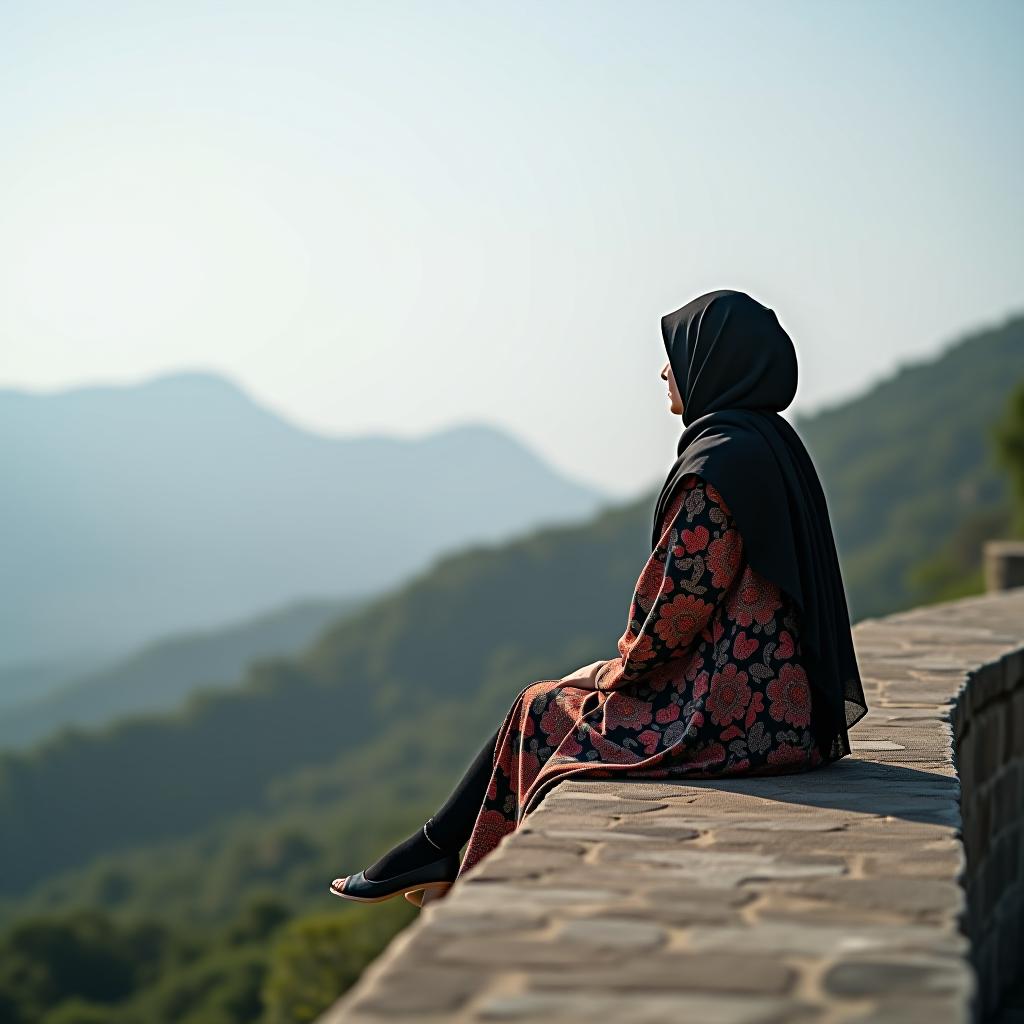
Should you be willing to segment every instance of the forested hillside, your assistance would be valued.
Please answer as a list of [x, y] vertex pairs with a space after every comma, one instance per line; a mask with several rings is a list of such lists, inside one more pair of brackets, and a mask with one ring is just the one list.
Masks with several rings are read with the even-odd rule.
[[794, 423], [810, 449], [826, 489], [853, 617], [858, 618], [889, 613], [920, 599], [909, 575], [916, 563], [928, 558], [969, 519], [1005, 508], [1009, 492], [1004, 473], [995, 464], [990, 428], [1002, 412], [1014, 386], [1024, 378], [1024, 316], [1015, 316], [1000, 326], [975, 332], [947, 347], [938, 357], [909, 364], [859, 397]]
[[0, 749], [25, 748], [65, 726], [97, 726], [132, 713], [173, 710], [199, 688], [236, 684], [248, 664], [259, 658], [297, 653], [308, 646], [327, 625], [359, 607], [365, 599], [347, 598], [302, 601], [234, 625], [177, 635], [149, 644], [134, 654], [74, 679], [54, 692], [0, 710]]
[[[203, 693], [178, 713], [131, 718], [101, 732], [66, 735], [0, 761], [0, 905], [7, 919], [100, 905], [124, 923], [146, 914], [171, 931], [174, 943], [195, 940], [193, 960], [159, 959], [159, 987], [142, 984], [114, 1024], [144, 1022], [159, 998], [197, 1007], [237, 989], [250, 999], [274, 969], [283, 999], [302, 982], [283, 965], [289, 956], [314, 960], [317, 941], [348, 944], [319, 923], [282, 925], [293, 914], [320, 910], [346, 921], [350, 907], [329, 907], [329, 878], [359, 868], [426, 818], [522, 686], [615, 653], [633, 584], [647, 554], [653, 493], [575, 525], [544, 528], [506, 543], [478, 544], [439, 558], [408, 582], [338, 622], [300, 656], [262, 660], [231, 691]], [[980, 511], [1005, 508], [1006, 484], [989, 456], [988, 430], [1024, 371], [1024, 317], [959, 342], [935, 359], [903, 370], [853, 401], [797, 423], [826, 485], [854, 619], [900, 608], [912, 598], [912, 569]], [[243, 1011], [199, 1020], [247, 1021]], [[280, 947], [262, 940], [283, 929]], [[271, 908], [253, 924], [260, 902]]]
[[632, 584], [645, 558], [642, 520], [635, 508], [607, 512], [585, 527], [553, 527], [510, 544], [472, 548], [444, 558], [394, 594], [372, 602], [328, 632], [312, 650], [297, 659], [265, 659], [250, 669], [245, 685], [233, 691], [203, 693], [177, 715], [132, 719], [101, 733], [69, 733], [26, 754], [0, 758], [0, 825], [6, 837], [0, 853], [0, 893], [14, 893], [58, 870], [140, 843], [185, 835], [238, 812], [267, 812], [271, 786], [296, 771], [376, 741], [390, 725], [411, 722], [449, 699], [458, 707], [501, 682], [492, 702], [495, 711], [525, 683], [529, 665], [537, 677], [562, 674], [585, 660], [613, 654], [615, 641], [623, 629]]

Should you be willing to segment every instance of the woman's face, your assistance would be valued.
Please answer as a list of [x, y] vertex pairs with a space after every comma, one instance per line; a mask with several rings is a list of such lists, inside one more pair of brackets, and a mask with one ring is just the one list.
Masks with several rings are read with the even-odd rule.
[[661, 371], [661, 377], [668, 382], [668, 394], [671, 400], [670, 413], [677, 415], [682, 415], [684, 411], [684, 406], [673, 375], [670, 362], [666, 361]]

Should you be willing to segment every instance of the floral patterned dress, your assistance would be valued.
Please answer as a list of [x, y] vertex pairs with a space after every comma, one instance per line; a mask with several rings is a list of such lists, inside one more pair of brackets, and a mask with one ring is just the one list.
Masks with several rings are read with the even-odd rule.
[[666, 512], [658, 545], [641, 572], [630, 605], [626, 630], [617, 643], [619, 655], [599, 669], [596, 691], [561, 685], [559, 678], [535, 681], [520, 691], [499, 729], [492, 775], [460, 867], [459, 878], [516, 828], [553, 785], [568, 777], [710, 778], [800, 772], [824, 763], [810, 728], [811, 692], [801, 655], [799, 611], [787, 593], [752, 569], [746, 561], [742, 537], [723, 497], [710, 482], [690, 473]]

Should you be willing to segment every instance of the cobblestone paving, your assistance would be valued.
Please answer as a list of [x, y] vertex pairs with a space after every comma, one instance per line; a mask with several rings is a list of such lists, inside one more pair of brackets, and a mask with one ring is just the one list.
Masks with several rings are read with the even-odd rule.
[[[320, 1022], [584, 1021], [595, 1018], [635, 1023], [757, 1024], [862, 1021], [903, 1024], [970, 1021], [980, 990], [967, 931], [966, 866], [960, 768], [980, 780], [988, 754], [972, 754], [971, 766], [957, 765], [953, 746], [993, 701], [1004, 701], [1006, 774], [1017, 853], [997, 882], [1020, 887], [1020, 804], [1024, 791], [1020, 754], [1024, 731], [1024, 587], [859, 623], [853, 631], [871, 712], [851, 733], [853, 756], [816, 772], [770, 778], [689, 783], [597, 780], [560, 783], [498, 848], [401, 934]], [[992, 957], [1010, 958], [1005, 941]]]

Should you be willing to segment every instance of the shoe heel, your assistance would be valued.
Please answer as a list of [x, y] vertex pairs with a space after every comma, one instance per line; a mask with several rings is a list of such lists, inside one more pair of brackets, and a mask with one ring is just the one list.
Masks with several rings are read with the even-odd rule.
[[447, 892], [452, 886], [453, 882], [436, 882], [404, 893], [405, 899], [417, 906], [422, 907], [425, 894], [428, 891], [440, 896]]

